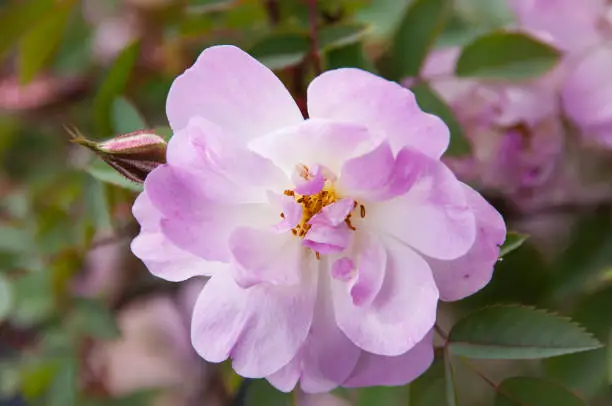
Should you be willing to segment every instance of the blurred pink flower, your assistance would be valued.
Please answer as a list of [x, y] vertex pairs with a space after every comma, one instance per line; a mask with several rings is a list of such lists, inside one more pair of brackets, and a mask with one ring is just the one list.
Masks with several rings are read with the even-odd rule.
[[565, 51], [564, 62], [566, 73], [561, 86], [563, 108], [571, 120], [581, 129], [584, 136], [612, 149], [612, 77], [609, 73], [612, 68], [612, 4], [605, 0], [517, 0], [512, 3], [522, 29], [532, 32], [545, 33], [557, 47]]
[[[120, 339], [110, 342], [99, 342], [93, 349], [90, 362], [96, 375], [103, 377], [104, 384], [112, 396], [119, 396], [145, 389], [160, 389], [160, 393], [155, 400], [155, 406], [178, 406], [191, 404], [199, 394], [204, 377], [204, 370], [189, 342], [188, 316], [193, 306], [193, 299], [189, 293], [181, 292], [179, 296], [178, 303], [169, 296], [157, 296], [133, 302], [118, 314], [118, 323], [122, 335]], [[190, 285], [201, 290], [203, 281], [194, 279], [185, 288], [193, 289]], [[183, 300], [190, 304], [187, 309], [180, 305]]]
[[403, 385], [427, 370], [433, 358], [432, 332], [438, 300], [458, 300], [481, 289], [489, 280], [506, 232], [502, 217], [477, 192], [460, 182], [439, 159], [449, 143], [449, 131], [440, 118], [421, 112], [411, 91], [359, 69], [339, 69], [323, 73], [308, 86], [308, 120], [304, 120], [290, 94], [270, 70], [234, 46], [216, 46], [204, 51], [194, 65], [174, 81], [167, 100], [167, 114], [175, 135], [168, 144], [167, 163], [155, 169], [145, 180], [145, 190], [136, 200], [133, 211], [142, 228], [131, 249], [155, 275], [175, 282], [197, 275], [211, 275], [196, 304], [192, 322], [191, 339], [200, 356], [213, 363], [232, 358], [235, 371], [244, 377], [265, 377], [280, 390], [291, 391], [299, 381], [304, 392], [326, 392], [337, 386]]
[[[460, 51], [459, 47], [432, 51], [426, 62], [421, 76], [430, 81], [431, 86], [450, 106], [459, 120], [472, 147], [472, 155], [468, 157], [448, 158], [448, 162], [461, 179], [477, 183], [481, 187], [498, 190], [518, 201], [524, 197], [525, 190], [540, 186], [548, 182], [558, 164], [563, 148], [563, 130], [561, 126], [558, 97], [558, 83], [562, 70], [556, 70], [537, 80], [520, 83], [510, 83], [498, 81], [483, 81], [459, 78], [454, 75], [455, 65]], [[411, 85], [410, 79], [404, 84]]]

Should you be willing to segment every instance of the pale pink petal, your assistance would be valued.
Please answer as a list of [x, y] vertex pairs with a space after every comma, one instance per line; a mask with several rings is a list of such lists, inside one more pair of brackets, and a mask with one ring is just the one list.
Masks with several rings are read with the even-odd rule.
[[347, 282], [354, 278], [356, 269], [354, 263], [349, 257], [343, 257], [336, 260], [332, 263], [331, 272], [331, 276], [335, 279]]
[[384, 143], [371, 152], [350, 160], [346, 162], [342, 169], [338, 189], [358, 199], [362, 198], [372, 201], [386, 200], [406, 193], [417, 179], [420, 173], [419, 160], [413, 158], [413, 153], [408, 149], [404, 148], [400, 150], [395, 158], [388, 144]]
[[337, 226], [344, 222], [347, 217], [353, 210], [355, 206], [355, 202], [350, 198], [344, 198], [322, 208], [320, 212], [313, 216], [309, 222], [309, 224], [327, 224], [333, 226]]
[[295, 186], [294, 192], [303, 195], [310, 195], [318, 193], [323, 189], [325, 182], [325, 178], [321, 169], [319, 165], [314, 165], [312, 169], [311, 167], [306, 174], [309, 178], [305, 180], [301, 175], [303, 174], [298, 174], [296, 170], [292, 176], [292, 179], [296, 187]]
[[476, 220], [477, 232], [476, 240], [473, 246], [464, 256], [448, 261], [433, 259], [427, 259], [433, 273], [440, 295], [440, 299], [447, 301], [459, 300], [480, 290], [490, 281], [496, 263], [499, 257], [499, 250], [506, 237], [506, 227], [503, 219], [499, 212], [492, 206], [477, 192], [465, 184], [464, 188], [470, 207], [474, 212]]
[[303, 213], [302, 205], [296, 202], [293, 197], [283, 195], [280, 198], [282, 210], [283, 217], [281, 222], [274, 226], [275, 230], [280, 233], [286, 232], [294, 228], [298, 225], [301, 220]]
[[161, 214], [153, 207], [145, 191], [138, 196], [134, 203], [133, 210], [134, 216], [141, 225], [141, 232], [131, 243], [132, 252], [145, 263], [150, 272], [154, 275], [170, 281], [182, 281], [195, 276], [210, 275], [219, 270], [224, 270], [226, 265], [216, 262], [207, 261], [177, 247], [160, 231]]
[[585, 131], [585, 135], [599, 136], [604, 135], [602, 141], [608, 140], [608, 144], [612, 143], [612, 78], [610, 74], [612, 67], [612, 47], [599, 47], [584, 58], [567, 78], [562, 93], [563, 105], [569, 117]]
[[339, 181], [339, 189], [353, 196], [357, 197], [368, 196], [386, 185], [392, 173], [395, 162], [394, 156], [389, 143], [383, 142], [375, 149], [361, 156], [351, 159], [344, 164], [341, 170]]
[[419, 177], [406, 194], [390, 200], [368, 205], [366, 218], [368, 226], [382, 234], [392, 236], [407, 245], [431, 257], [443, 259], [453, 259], [465, 254], [474, 243], [476, 232], [474, 215], [467, 202], [462, 185], [444, 164], [417, 152], [405, 150], [408, 154], [407, 159], [412, 160], [414, 165], [418, 167]]
[[311, 227], [303, 239], [303, 246], [310, 248], [314, 251], [324, 255], [341, 252], [351, 243], [352, 232], [345, 223], [335, 226], [326, 224], [315, 223]]
[[337, 323], [340, 328], [354, 344], [366, 351], [379, 355], [394, 356], [401, 355], [412, 348], [423, 339], [435, 322], [438, 293], [430, 268], [423, 258], [408, 247], [392, 238], [388, 238], [383, 241], [387, 252], [387, 267], [382, 287], [370, 305], [356, 307], [343, 282], [333, 281], [334, 289], [334, 306]]
[[344, 68], [326, 72], [314, 79], [308, 87], [308, 110], [311, 118], [322, 118], [363, 125], [378, 139], [388, 139], [394, 152], [406, 146], [420, 151], [435, 158], [441, 156], [448, 146], [450, 137], [448, 129], [442, 120], [435, 116], [422, 112], [418, 105], [412, 92], [396, 83], [388, 81], [365, 71], [351, 68]]
[[276, 165], [281, 168], [290, 176], [294, 172], [296, 165], [303, 165], [310, 167], [317, 165], [323, 166], [337, 175], [343, 163], [347, 160], [360, 155], [374, 148], [378, 143], [368, 131], [362, 126], [355, 124], [340, 123], [317, 119], [309, 119], [297, 125], [288, 127], [254, 140], [249, 145], [250, 149], [262, 156], [271, 160]]
[[232, 234], [229, 240], [229, 247], [236, 265], [236, 282], [242, 287], [246, 288], [256, 284], [265, 282], [277, 285], [294, 285], [300, 283], [304, 257], [306, 253], [299, 239], [289, 233], [280, 234], [270, 230], [259, 230], [248, 228], [238, 228]]
[[161, 221], [161, 230], [173, 243], [182, 249], [207, 260], [227, 262], [230, 256], [227, 242], [232, 231], [239, 226], [252, 226], [258, 224], [267, 224], [271, 226], [277, 221], [279, 212], [275, 212], [273, 208], [268, 203], [235, 205], [229, 204], [222, 204], [210, 201], [206, 195], [205, 184], [200, 174], [192, 173], [165, 165], [157, 168], [149, 174], [145, 182], [145, 190], [154, 206], [164, 217]]
[[513, 0], [508, 3], [514, 10], [522, 27], [533, 32], [544, 32], [550, 35], [556, 45], [566, 50], [577, 50], [582, 49], [597, 42], [599, 38], [597, 22], [603, 15], [606, 0]]
[[326, 265], [320, 261], [320, 277], [319, 292], [312, 327], [301, 354], [303, 367], [301, 379], [301, 389], [308, 393], [315, 393], [326, 392], [342, 384], [354, 368], [360, 353], [360, 351], [345, 335], [338, 327], [334, 315], [331, 294], [331, 280], [327, 273]]
[[342, 385], [346, 387], [379, 386], [400, 386], [411, 382], [427, 370], [433, 361], [434, 357], [433, 337], [433, 333], [431, 330], [422, 340], [406, 353], [392, 357], [377, 355], [363, 351], [360, 356], [356, 366], [351, 375]]
[[310, 329], [314, 310], [316, 295], [317, 273], [312, 269], [306, 269], [304, 283], [296, 286], [277, 286], [262, 284], [246, 289], [240, 288], [234, 281], [231, 273], [217, 273], [206, 284], [196, 304], [193, 315], [191, 335], [193, 344], [198, 353], [209, 362], [221, 362], [230, 357], [233, 361], [233, 369], [242, 376], [253, 378], [265, 377], [279, 370], [293, 359], [302, 345]]
[[290, 392], [294, 389], [300, 378], [302, 370], [302, 362], [301, 349], [296, 356], [287, 364], [279, 370], [268, 376], [266, 378], [270, 384], [279, 390], [286, 393]]
[[214, 123], [199, 117], [193, 117], [187, 127], [177, 132], [171, 139], [168, 145], [167, 161], [170, 166], [183, 172], [194, 173], [193, 177], [198, 177], [198, 181], [202, 186], [202, 194], [214, 201], [238, 203], [239, 202], [257, 202], [266, 201], [266, 190], [283, 190], [290, 185], [289, 180], [281, 170], [275, 166], [268, 160], [233, 142], [227, 132]]
[[278, 78], [266, 67], [235, 46], [215, 46], [206, 49], [201, 53], [194, 65], [177, 78], [172, 85], [167, 99], [166, 112], [171, 125], [175, 132], [185, 127], [192, 117], [202, 117], [215, 123], [227, 130], [236, 139], [244, 143], [250, 140], [281, 128], [299, 123], [303, 118], [292, 97]]
[[385, 275], [387, 256], [383, 246], [375, 238], [360, 236], [357, 246], [358, 257], [357, 259], [358, 263], [356, 273], [356, 278], [350, 289], [350, 293], [355, 306], [369, 306], [376, 297], [382, 287], [383, 282]]

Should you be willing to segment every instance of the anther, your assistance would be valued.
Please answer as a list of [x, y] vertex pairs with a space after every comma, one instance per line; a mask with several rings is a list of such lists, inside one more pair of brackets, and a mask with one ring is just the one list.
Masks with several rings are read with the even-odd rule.
[[315, 252], [316, 259], [319, 260], [320, 260], [320, 254], [319, 252]]
[[345, 222], [350, 229], [354, 231], [357, 229], [351, 224], [350, 218], [347, 217], [345, 221]]
[[296, 229], [293, 229], [291, 230], [293, 235], [296, 236], [297, 236], [298, 233]]
[[290, 190], [285, 190], [284, 193], [284, 195], [289, 196], [293, 196], [295, 195], [294, 191]]
[[366, 214], [366, 210], [364, 205], [360, 205], [360, 212], [361, 218], [365, 218]]
[[283, 214], [281, 211], [280, 216], [281, 218], [285, 218], [284, 212]]

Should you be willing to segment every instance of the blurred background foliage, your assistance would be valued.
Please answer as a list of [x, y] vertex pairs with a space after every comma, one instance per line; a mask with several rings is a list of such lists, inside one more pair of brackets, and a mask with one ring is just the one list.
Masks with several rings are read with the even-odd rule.
[[[129, 252], [129, 241], [137, 231], [130, 209], [140, 185], [125, 180], [87, 151], [70, 143], [67, 128], [76, 128], [94, 140], [148, 127], [167, 137], [171, 136], [164, 112], [165, 100], [172, 79], [190, 65], [201, 50], [213, 44], [237, 44], [275, 71], [304, 109], [306, 86], [319, 70], [355, 66], [411, 86], [422, 108], [445, 119], [453, 134], [448, 157], [469, 157], [475, 148], [468, 129], [424, 74], [426, 59], [434, 50], [451, 46], [463, 48], [454, 74], [495, 83], [533, 80], [553, 68], [561, 58], [559, 50], [526, 34], [506, 30], [516, 19], [505, 0], [319, 0], [314, 8], [302, 0], [2, 0], [0, 8], [0, 338], [0, 405], [267, 405], [507, 405], [612, 405], [612, 361], [605, 348], [538, 361], [475, 360], [454, 356], [451, 369], [440, 356], [429, 371], [408, 387], [339, 390], [330, 395], [310, 396], [281, 394], [262, 380], [246, 381], [234, 375], [227, 364], [207, 365], [196, 356], [189, 344], [190, 309], [201, 280], [178, 286], [153, 278]], [[520, 249], [506, 255], [498, 265], [493, 280], [483, 291], [461, 302], [440, 305], [441, 327], [450, 329], [456, 319], [482, 306], [498, 303], [526, 304], [548, 309], [577, 320], [606, 344], [612, 330], [612, 253], [610, 151], [583, 147], [568, 125], [566, 151], [560, 166], [574, 168], [572, 158], [587, 162], [606, 193], [595, 199], [584, 199], [581, 192], [570, 193], [564, 201], [541, 199], [546, 204], [520, 205], [510, 193], [486, 185], [481, 188], [506, 217], [510, 229], [531, 235]], [[499, 394], [526, 391], [532, 398], [516, 402]], [[540, 185], [528, 189], [531, 196], [547, 196], [555, 191]]]

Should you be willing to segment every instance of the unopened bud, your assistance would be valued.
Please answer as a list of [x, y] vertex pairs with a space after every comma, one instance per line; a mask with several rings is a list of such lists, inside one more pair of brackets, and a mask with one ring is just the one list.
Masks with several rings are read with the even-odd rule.
[[143, 130], [121, 135], [103, 142], [96, 142], [87, 139], [76, 130], [69, 131], [73, 137], [72, 141], [88, 148], [93, 151], [102, 159], [122, 175], [131, 180], [140, 183], [144, 182], [147, 175], [158, 166], [166, 162], [166, 149], [167, 145], [164, 139], [151, 131]]

